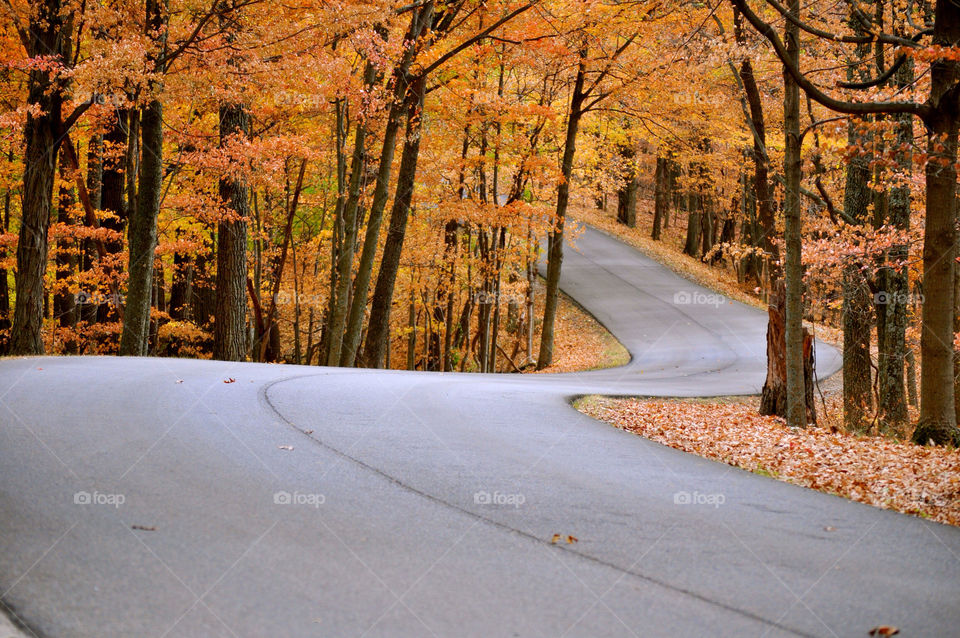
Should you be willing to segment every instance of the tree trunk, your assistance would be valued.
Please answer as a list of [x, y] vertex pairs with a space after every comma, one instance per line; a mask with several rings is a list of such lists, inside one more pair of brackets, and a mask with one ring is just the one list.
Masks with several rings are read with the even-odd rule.
[[[71, 245], [77, 242], [62, 237], [58, 242], [55, 261], [57, 289], [54, 299], [54, 313], [58, 326], [69, 330], [74, 328], [76, 321], [76, 298], [69, 288], [69, 283], [77, 267], [77, 253]], [[72, 215], [71, 210], [75, 204], [76, 198], [72, 189], [68, 187], [68, 180], [81, 178], [79, 174], [69, 175], [62, 154], [59, 161], [60, 180], [57, 222], [71, 228], [76, 222]], [[69, 354], [77, 354], [77, 343], [73, 338], [64, 339], [64, 351]]]
[[[906, 352], [905, 332], [909, 289], [907, 271], [908, 245], [892, 246], [887, 255], [888, 265], [885, 274], [886, 287], [883, 291], [886, 303], [881, 306], [885, 315], [883, 346], [879, 353], [878, 368], [878, 386], [880, 426], [883, 433], [902, 436], [908, 418], [904, 372]], [[901, 230], [908, 230], [910, 226], [910, 188], [907, 183], [893, 188], [890, 194], [889, 221], [893, 226]], [[908, 149], [913, 139], [913, 124], [911, 115], [898, 115], [897, 120], [897, 143], [900, 148], [895, 154], [899, 170], [908, 175], [911, 171], [912, 160]], [[908, 59], [897, 73], [897, 83], [901, 88], [913, 83], [913, 63]]]
[[380, 368], [383, 364], [386, 350], [388, 346], [389, 322], [388, 311], [392, 301], [415, 183], [421, 136], [422, 114], [426, 84], [426, 77], [416, 76], [411, 83], [407, 103], [407, 113], [406, 132], [389, 227], [383, 251], [380, 267], [372, 301], [368, 332], [364, 346], [363, 361], [365, 367]]
[[[801, 170], [801, 156], [799, 87], [784, 66], [784, 123], [785, 145], [784, 171], [785, 175], [784, 230], [785, 258], [785, 331], [786, 353], [787, 417], [788, 426], [804, 427], [807, 421], [804, 399], [806, 395], [803, 372], [802, 289], [801, 241], [802, 225], [800, 202]], [[800, 56], [799, 29], [795, 23], [788, 21], [786, 28], [787, 54], [794, 65], [798, 65]], [[789, 0], [789, 9], [794, 18], [799, 18], [800, 0]]]
[[651, 236], [653, 240], [659, 241], [661, 237], [661, 229], [670, 204], [669, 197], [669, 173], [668, 158], [664, 155], [658, 155], [656, 162], [655, 179], [655, 199], [654, 216]]
[[[939, 444], [960, 443], [957, 427], [953, 383], [954, 274], [956, 247], [956, 205], [958, 110], [957, 80], [960, 75], [960, 63], [953, 60], [942, 60], [931, 65], [930, 103], [938, 106], [927, 120], [929, 161], [926, 166], [926, 200], [927, 210], [923, 252], [923, 293], [921, 346], [920, 419], [913, 436], [915, 442], [925, 444], [929, 441]], [[960, 6], [950, 0], [937, 0], [932, 45], [950, 47], [960, 40]]]
[[[406, 102], [410, 79], [408, 74], [415, 55], [414, 47], [409, 45], [401, 61], [395, 68], [392, 75], [393, 98], [384, 131], [378, 172], [359, 264], [354, 282], [354, 289], [341, 350], [340, 366], [350, 367], [355, 364], [360, 346], [364, 315], [368, 300], [368, 295], [378, 243], [383, 214], [388, 198], [388, 192], [400, 121]], [[414, 11], [404, 41], [412, 44], [420, 38], [432, 20], [433, 4], [429, 3], [423, 9]]]
[[[217, 267], [216, 280], [216, 312], [214, 328], [213, 358], [226, 361], [241, 361], [246, 359], [246, 331], [247, 309], [245, 285], [247, 277], [246, 249], [247, 245], [247, 218], [249, 214], [248, 189], [244, 180], [225, 176], [219, 182], [220, 201], [229, 212], [229, 218], [221, 219], [218, 225]], [[231, 137], [239, 135], [245, 138], [250, 134], [250, 118], [245, 106], [239, 103], [220, 106], [219, 122], [221, 147], [225, 145]]]
[[683, 253], [693, 257], [698, 257], [698, 251], [700, 244], [700, 234], [702, 229], [700, 197], [691, 189], [687, 195], [687, 212], [688, 212], [686, 237], [684, 249]]
[[[749, 108], [750, 116], [749, 123], [753, 139], [754, 179], [754, 187], [758, 220], [763, 230], [759, 238], [754, 238], [767, 254], [771, 264], [779, 261], [778, 249], [772, 240], [777, 236], [768, 177], [769, 159], [766, 147], [765, 125], [762, 100], [750, 59], [745, 57], [741, 63], [740, 74]], [[736, 39], [739, 44], [746, 44], [746, 39], [742, 27], [742, 16], [738, 10], [734, 14]], [[777, 278], [780, 274], [772, 272], [772, 277]]]
[[[162, 190], [163, 174], [162, 150], [163, 142], [163, 106], [160, 100], [161, 82], [155, 79], [150, 86], [152, 96], [140, 114], [140, 134], [142, 154], [139, 165], [136, 193], [132, 198], [136, 203], [129, 224], [129, 257], [127, 294], [124, 309], [124, 320], [120, 343], [120, 354], [128, 356], [146, 356], [148, 347], [155, 251], [157, 240], [157, 221]], [[153, 53], [155, 69], [160, 72], [160, 57], [165, 44], [165, 0], [146, 0], [147, 27], [157, 34], [159, 50]]]
[[870, 349], [872, 304], [869, 286], [858, 266], [854, 264], [843, 266], [842, 285], [843, 306], [842, 313], [843, 335], [843, 405], [844, 425], [847, 431], [862, 434], [866, 433], [869, 422], [869, 412], [872, 405], [871, 388], [871, 358]]
[[[48, 248], [48, 233], [51, 211], [55, 168], [60, 139], [62, 87], [41, 64], [29, 70], [27, 104], [31, 107], [28, 111], [24, 128], [25, 148], [23, 167], [22, 214], [16, 257], [17, 267], [14, 315], [9, 352], [14, 355], [42, 354], [44, 350], [42, 331], [44, 304], [44, 278], [47, 266]], [[60, 0], [44, 0], [37, 5], [37, 14], [30, 20], [29, 33], [34, 50], [27, 52], [32, 56], [61, 54], [63, 23]]]
[[564, 230], [565, 216], [569, 200], [569, 193], [578, 128], [583, 112], [585, 75], [586, 71], [586, 50], [581, 50], [577, 72], [571, 97], [561, 168], [561, 180], [557, 190], [556, 219], [553, 232], [548, 233], [548, 259], [545, 300], [540, 349], [538, 354], [537, 369], [541, 370], [551, 365], [553, 359], [555, 322], [558, 303], [559, 285], [563, 255]]
[[[340, 364], [346, 317], [349, 306], [351, 279], [355, 250], [357, 230], [357, 214], [361, 192], [361, 178], [364, 168], [366, 124], [364, 119], [360, 119], [356, 127], [347, 200], [343, 210], [343, 236], [336, 265], [337, 269], [335, 299], [328, 324], [327, 366], [335, 366]], [[378, 75], [374, 64], [367, 62], [364, 80], [367, 87], [374, 87]]]
[[146, 356], [148, 349], [149, 328], [155, 251], [157, 240], [157, 223], [163, 180], [162, 148], [163, 140], [162, 103], [154, 97], [143, 110], [141, 116], [141, 134], [143, 154], [140, 164], [138, 183], [137, 205], [129, 224], [129, 250], [128, 285], [124, 311], [124, 321], [120, 344], [120, 354], [126, 356]]
[[633, 229], [636, 225], [636, 210], [639, 181], [634, 164], [635, 152], [633, 148], [620, 146], [619, 150], [621, 156], [627, 164], [627, 168], [623, 184], [617, 193], [617, 221]]

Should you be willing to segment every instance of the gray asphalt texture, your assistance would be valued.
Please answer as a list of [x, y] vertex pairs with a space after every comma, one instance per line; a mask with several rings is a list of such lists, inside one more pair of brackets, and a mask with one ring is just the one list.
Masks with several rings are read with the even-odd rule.
[[[707, 396], [757, 392], [764, 379], [765, 314], [693, 285], [607, 235], [589, 229], [566, 254], [562, 287], [609, 328], [633, 354], [629, 366], [563, 375], [474, 375], [377, 371], [164, 359], [108, 358], [31, 358], [0, 361], [0, 599], [36, 636], [291, 636], [452, 636], [864, 636], [875, 625], [896, 625], [904, 636], [960, 636], [960, 530], [818, 493], [673, 450], [578, 414], [568, 403], [580, 394]], [[820, 344], [818, 365], [822, 377], [838, 369], [838, 353]]]

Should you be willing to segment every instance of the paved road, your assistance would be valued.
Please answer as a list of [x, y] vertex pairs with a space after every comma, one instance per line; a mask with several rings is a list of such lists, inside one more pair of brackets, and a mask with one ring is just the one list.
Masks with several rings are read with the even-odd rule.
[[[960, 534], [958, 530], [788, 485], [675, 451], [581, 416], [567, 405], [574, 394], [705, 395], [756, 391], [763, 378], [764, 313], [733, 303], [722, 303], [603, 234], [587, 232], [566, 261], [563, 287], [607, 324], [633, 353], [631, 364], [621, 369], [566, 375], [469, 375], [390, 372], [151, 359], [51, 358], [0, 361], [0, 590], [3, 600], [40, 636], [292, 636], [485, 636], [863, 636], [875, 624], [897, 625], [904, 636], [956, 636], [960, 630]], [[837, 353], [821, 347], [821, 372], [836, 370]]]

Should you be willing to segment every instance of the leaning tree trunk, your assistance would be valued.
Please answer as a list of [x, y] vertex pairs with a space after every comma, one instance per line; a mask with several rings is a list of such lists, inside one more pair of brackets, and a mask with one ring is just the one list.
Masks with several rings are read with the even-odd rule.
[[[356, 364], [361, 341], [363, 322], [378, 244], [380, 229], [387, 200], [400, 120], [403, 113], [410, 81], [409, 70], [415, 54], [415, 47], [409, 45], [400, 64], [394, 68], [391, 79], [393, 98], [382, 137], [382, 145], [377, 176], [359, 263], [353, 285], [353, 296], [346, 322], [345, 331], [341, 348], [340, 365], [346, 367]], [[411, 43], [419, 39], [432, 21], [432, 3], [413, 13], [404, 41]]]
[[553, 358], [555, 321], [559, 294], [559, 282], [563, 257], [564, 225], [566, 211], [569, 200], [569, 186], [572, 173], [576, 139], [580, 120], [583, 114], [584, 86], [586, 67], [586, 51], [581, 51], [577, 73], [571, 99], [561, 167], [561, 180], [557, 190], [556, 220], [554, 230], [548, 234], [548, 261], [543, 322], [541, 332], [541, 341], [536, 368], [541, 370], [551, 365]]
[[[59, 140], [59, 130], [61, 119], [62, 87], [41, 64], [29, 70], [27, 104], [31, 107], [27, 112], [24, 130], [25, 143], [21, 222], [16, 257], [17, 264], [15, 306], [9, 353], [16, 355], [42, 354], [44, 350], [42, 331], [44, 303], [44, 279], [47, 267], [48, 247], [48, 232], [50, 221], [54, 178]], [[39, 3], [37, 14], [30, 22], [29, 33], [34, 50], [27, 52], [32, 56], [58, 54], [62, 45], [61, 34], [63, 25], [60, 0], [46, 0]]]
[[[243, 361], [246, 357], [246, 322], [247, 316], [246, 291], [247, 265], [246, 258], [247, 228], [246, 219], [249, 215], [248, 189], [244, 180], [232, 177], [220, 178], [219, 187], [220, 199], [229, 212], [229, 217], [221, 220], [218, 225], [218, 239], [216, 285], [216, 312], [214, 326], [213, 359], [229, 361]], [[249, 136], [250, 118], [244, 104], [230, 104], [220, 107], [220, 136], [222, 147], [232, 135]]]
[[383, 366], [389, 343], [389, 311], [392, 301], [415, 183], [421, 136], [422, 114], [427, 78], [419, 76], [414, 78], [410, 85], [405, 139], [391, 216], [377, 280], [373, 296], [367, 335], [362, 359], [365, 366], [378, 368]]

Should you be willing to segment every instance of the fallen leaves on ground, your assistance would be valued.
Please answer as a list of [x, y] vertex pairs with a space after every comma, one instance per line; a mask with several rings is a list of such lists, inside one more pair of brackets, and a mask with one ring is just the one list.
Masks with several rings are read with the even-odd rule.
[[952, 525], [960, 525], [960, 450], [940, 447], [924, 447], [883, 437], [859, 437], [819, 426], [794, 431], [779, 418], [758, 416], [755, 405], [746, 402], [728, 403], [706, 403], [675, 400], [646, 401], [591, 398], [580, 403], [580, 410], [594, 417], [668, 446], [803, 486], [843, 496], [859, 502], [920, 516]]

